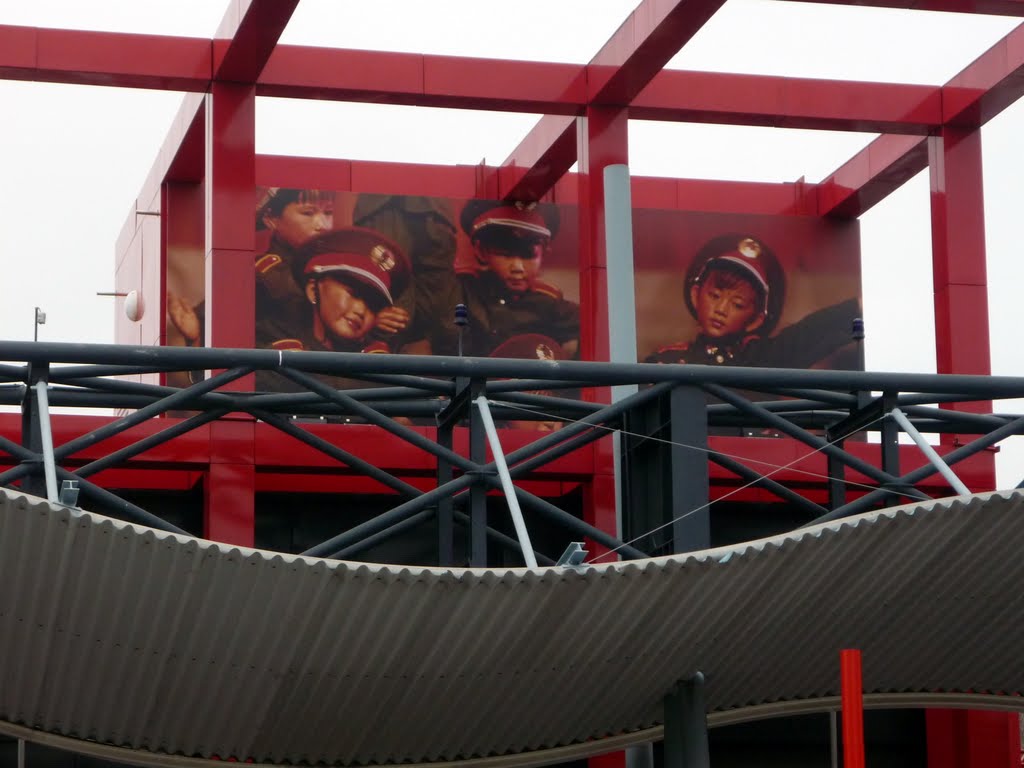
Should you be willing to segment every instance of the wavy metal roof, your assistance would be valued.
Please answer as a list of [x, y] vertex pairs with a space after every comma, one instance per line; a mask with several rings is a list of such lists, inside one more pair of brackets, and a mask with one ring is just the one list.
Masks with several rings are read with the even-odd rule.
[[148, 765], [182, 764], [217, 756], [268, 762], [346, 764], [468, 761], [472, 764], [533, 765], [603, 751], [659, 736], [662, 696], [677, 680], [703, 670], [711, 724], [834, 705], [839, 689], [838, 649], [861, 647], [868, 704], [909, 706], [929, 702], [1021, 706], [1024, 675], [1020, 584], [1024, 575], [1024, 494], [987, 494], [889, 509], [760, 541], [681, 556], [571, 569], [450, 570], [336, 562], [240, 548], [168, 534], [4, 491], [0, 505], [0, 731], [64, 747]]

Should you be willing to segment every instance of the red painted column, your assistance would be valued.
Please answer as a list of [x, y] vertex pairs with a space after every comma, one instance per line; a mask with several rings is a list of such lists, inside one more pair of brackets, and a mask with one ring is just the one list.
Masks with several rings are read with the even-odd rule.
[[[628, 163], [628, 119], [626, 111], [620, 108], [589, 107], [585, 115], [577, 120], [579, 227], [580, 309], [581, 321], [580, 359], [606, 362], [609, 358], [609, 324], [607, 298], [607, 265], [603, 171], [607, 165]], [[585, 492], [584, 516], [587, 522], [616, 534], [616, 517], [613, 446], [610, 438], [595, 442], [595, 464], [594, 477]], [[591, 558], [606, 550], [590, 541]], [[609, 402], [609, 393], [604, 390], [593, 395], [601, 402]]]
[[863, 723], [863, 691], [861, 650], [855, 649], [845, 649], [840, 651], [843, 758], [843, 768], [865, 768], [864, 728]]
[[[940, 135], [928, 139], [928, 153], [930, 170], [934, 299], [938, 373], [991, 374], [990, 356], [981, 137], [979, 129], [945, 126]], [[959, 710], [938, 710], [926, 712], [929, 768], [1007, 768], [1020, 765], [1019, 721], [1016, 714]], [[995, 455], [987, 452], [988, 462], [983, 490], [995, 488]], [[991, 412], [991, 402], [978, 402], [954, 406], [965, 411]], [[942, 444], [954, 444], [964, 441], [957, 435], [943, 435]]]
[[[205, 249], [205, 343], [211, 347], [249, 348], [254, 345], [255, 273], [253, 263], [255, 243], [255, 86], [214, 82], [207, 98], [205, 185], [206, 236]], [[216, 422], [211, 431], [211, 464], [205, 479], [204, 526], [208, 538], [251, 546], [254, 534], [255, 471], [252, 446], [254, 424], [248, 415]], [[255, 377], [247, 376], [230, 383], [225, 389], [252, 390]]]
[[1006, 768], [1020, 766], [1021, 750], [1018, 716], [1013, 714], [972, 710], [935, 710], [926, 711], [926, 723], [928, 747], [928, 768]]
[[[931, 217], [937, 373], [991, 374], [989, 336], [981, 139], [980, 130], [946, 126], [940, 135], [929, 138], [928, 149], [931, 184]], [[958, 409], [991, 413], [991, 402], [959, 404]]]

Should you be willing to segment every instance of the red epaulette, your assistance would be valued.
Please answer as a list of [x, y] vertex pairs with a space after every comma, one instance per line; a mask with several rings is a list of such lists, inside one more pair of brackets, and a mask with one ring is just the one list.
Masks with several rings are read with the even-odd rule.
[[376, 354], [387, 353], [391, 352], [389, 346], [383, 341], [374, 341], [362, 350], [363, 353]]
[[264, 274], [284, 262], [283, 259], [277, 254], [268, 253], [258, 258], [255, 263], [255, 267], [258, 274]]
[[306, 349], [305, 348], [301, 340], [293, 338], [279, 339], [271, 344], [271, 348], [283, 351], [292, 350], [300, 351]]
[[532, 290], [539, 293], [550, 296], [553, 298], [560, 300], [564, 298], [563, 291], [556, 285], [539, 280], [536, 280], [532, 286]]
[[677, 342], [677, 343], [659, 348], [655, 354], [660, 354], [670, 352], [685, 352], [689, 350], [690, 346], [690, 342]]

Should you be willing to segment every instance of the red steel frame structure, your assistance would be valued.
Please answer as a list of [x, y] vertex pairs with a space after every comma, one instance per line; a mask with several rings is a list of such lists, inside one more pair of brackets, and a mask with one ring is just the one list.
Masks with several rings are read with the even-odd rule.
[[[938, 373], [990, 373], [980, 127], [1024, 93], [1024, 27], [1017, 28], [945, 85], [938, 87], [663, 70], [664, 66], [720, 7], [725, 0], [644, 0], [586, 66], [276, 45], [299, 0], [233, 0], [213, 40], [0, 26], [0, 78], [183, 91], [187, 95], [116, 245], [116, 289], [140, 290], [150, 309], [138, 324], [119, 319], [118, 342], [159, 345], [163, 341], [165, 248], [169, 241], [201, 247], [206, 255], [206, 342], [213, 347], [253, 346], [253, 188], [260, 184], [388, 193], [577, 202], [580, 210], [580, 271], [583, 359], [608, 359], [602, 168], [627, 161], [628, 120], [637, 119], [879, 132], [881, 136], [818, 184], [772, 184], [642, 178], [632, 180], [635, 206], [855, 218], [926, 167], [930, 170], [937, 359]], [[258, 156], [255, 151], [256, 96], [300, 98], [542, 113], [544, 117], [500, 166], [449, 167]], [[141, 470], [106, 473], [108, 484], [187, 488], [202, 475], [206, 496], [205, 536], [218, 540], [251, 545], [255, 494], [280, 482], [273, 475], [257, 476], [257, 466], [298, 466], [309, 459], [288, 460], [254, 420], [222, 420], [175, 441]], [[933, 712], [929, 714], [929, 765], [940, 768], [1018, 764], [1017, 717], [977, 712]], [[611, 457], [599, 443], [591, 455], [570, 457], [552, 471], [551, 484], [584, 477], [591, 523], [613, 526]], [[855, 0], [857, 5], [1024, 16], [1021, 0]], [[976, 488], [994, 487], [994, 465], [989, 455], [975, 465], [969, 482]], [[309, 475], [305, 489], [357, 488], [355, 479]], [[76, 434], [96, 423], [91, 417], [62, 417], [54, 429]], [[391, 461], [416, 472], [412, 457], [388, 455]], [[247, 390], [253, 383], [242, 378], [233, 386]], [[282, 487], [296, 488], [294, 475]], [[12, 420], [2, 431], [18, 431]]]

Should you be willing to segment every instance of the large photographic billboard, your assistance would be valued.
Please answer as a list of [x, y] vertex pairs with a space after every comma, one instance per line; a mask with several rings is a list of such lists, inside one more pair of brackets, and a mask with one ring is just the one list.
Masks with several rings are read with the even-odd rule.
[[[485, 356], [568, 359], [578, 357], [580, 331], [577, 209], [573, 205], [514, 205], [496, 201], [383, 195], [270, 187], [256, 189], [253, 218], [256, 235], [256, 346], [269, 348]], [[832, 222], [815, 218], [636, 209], [634, 223], [638, 358], [647, 362], [850, 368], [859, 367], [858, 351], [851, 342], [851, 321], [860, 314], [859, 234], [856, 222]], [[201, 344], [202, 261], [193, 254], [168, 248], [168, 342]], [[457, 303], [468, 307], [468, 324], [460, 331], [453, 320]]]

